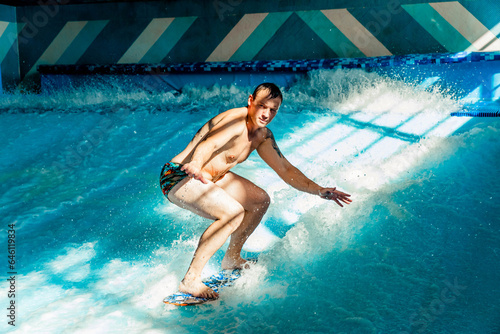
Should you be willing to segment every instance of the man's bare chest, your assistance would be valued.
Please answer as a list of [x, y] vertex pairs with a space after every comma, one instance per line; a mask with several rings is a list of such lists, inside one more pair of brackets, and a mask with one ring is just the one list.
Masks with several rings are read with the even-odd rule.
[[243, 140], [234, 140], [224, 153], [224, 159], [227, 164], [237, 164], [242, 162], [246, 160], [253, 150], [255, 150], [256, 146], [254, 142], [245, 139]]

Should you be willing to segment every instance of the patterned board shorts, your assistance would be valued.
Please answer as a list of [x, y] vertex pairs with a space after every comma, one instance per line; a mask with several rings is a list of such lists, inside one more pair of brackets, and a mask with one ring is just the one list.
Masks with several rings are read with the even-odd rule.
[[185, 172], [181, 170], [182, 165], [177, 163], [169, 162], [163, 166], [160, 176], [160, 186], [164, 195], [168, 198], [168, 194], [173, 187], [178, 183], [188, 176]]

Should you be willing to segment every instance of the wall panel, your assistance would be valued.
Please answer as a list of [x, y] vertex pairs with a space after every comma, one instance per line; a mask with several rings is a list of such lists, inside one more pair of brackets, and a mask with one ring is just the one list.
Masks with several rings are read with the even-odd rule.
[[[236, 61], [366, 57], [468, 51], [500, 51], [500, 4], [495, 0], [428, 1], [410, 0], [380, 0], [367, 2], [359, 0], [347, 1], [257, 0], [253, 1], [233, 0], [197, 1], [171, 0], [89, 4], [17, 7], [18, 40], [4, 37], [8, 28], [4, 29], [0, 57], [13, 52], [9, 42], [19, 45], [20, 67], [18, 75], [24, 82], [37, 81], [36, 67], [41, 64], [102, 64], [199, 62], [208, 61]], [[13, 7], [1, 6], [0, 15], [6, 15]], [[17, 27], [8, 25], [11, 37]], [[6, 67], [2, 62], [3, 79]]]

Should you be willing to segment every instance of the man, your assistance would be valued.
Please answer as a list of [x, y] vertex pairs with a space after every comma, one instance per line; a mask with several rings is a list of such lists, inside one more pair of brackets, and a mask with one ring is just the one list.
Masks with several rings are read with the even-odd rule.
[[350, 203], [349, 195], [332, 188], [323, 188], [315, 183], [290, 164], [280, 151], [272, 133], [267, 127], [276, 115], [283, 98], [279, 88], [271, 83], [265, 83], [258, 86], [249, 98], [247, 106], [226, 111], [214, 117], [203, 126], [184, 150], [163, 167], [160, 177], [160, 185], [165, 196], [173, 203], [182, 208], [187, 209], [203, 217], [214, 220], [201, 237], [189, 268], [179, 287], [180, 291], [209, 299], [217, 298], [218, 294], [203, 284], [201, 278], [202, 268], [231, 235], [230, 243], [221, 265], [223, 269], [243, 268], [246, 262], [240, 255], [244, 243], [259, 224], [270, 203], [270, 198], [266, 192], [248, 180], [229, 171], [232, 167], [246, 160], [252, 151], [256, 150], [262, 159], [287, 183], [299, 190], [335, 201], [339, 205]]

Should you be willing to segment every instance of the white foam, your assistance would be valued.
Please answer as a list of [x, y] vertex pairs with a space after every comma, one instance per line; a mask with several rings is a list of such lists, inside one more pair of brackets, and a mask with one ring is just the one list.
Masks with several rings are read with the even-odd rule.
[[145, 268], [141, 265], [131, 265], [130, 263], [122, 261], [118, 259], [113, 259], [102, 268], [99, 273], [99, 279], [95, 284], [93, 289], [100, 294], [106, 295], [109, 294], [119, 294], [123, 296], [133, 295], [141, 281], [142, 276]]
[[94, 248], [97, 242], [86, 243], [79, 247], [75, 248], [67, 248], [67, 253], [64, 255], [60, 255], [54, 260], [47, 264], [51, 271], [62, 276], [65, 280], [73, 282], [81, 281], [89, 275], [90, 271], [90, 266], [87, 262], [93, 259], [96, 255]]
[[300, 81], [290, 89], [286, 98], [298, 104], [306, 102], [312, 105], [321, 105], [348, 115], [360, 111], [379, 114], [389, 111], [393, 113], [400, 113], [408, 115], [414, 114], [424, 110], [428, 113], [446, 114], [459, 108], [459, 103], [452, 95], [435, 85], [426, 89], [416, 83], [408, 82], [380, 75], [374, 72], [370, 73], [360, 70], [345, 70], [327, 71], [321, 70], [309, 72], [308, 77]]
[[279, 239], [279, 238], [274, 235], [268, 228], [261, 224], [259, 225], [246, 242], [243, 249], [244, 251], [253, 252], [261, 252], [271, 248]]

